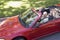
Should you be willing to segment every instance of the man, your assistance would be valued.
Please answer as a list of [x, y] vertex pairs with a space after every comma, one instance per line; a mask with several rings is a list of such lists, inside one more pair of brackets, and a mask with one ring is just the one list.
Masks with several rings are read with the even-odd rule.
[[51, 9], [50, 13], [55, 17], [53, 18], [59, 18], [60, 17], [58, 12], [56, 8], [52, 9]]

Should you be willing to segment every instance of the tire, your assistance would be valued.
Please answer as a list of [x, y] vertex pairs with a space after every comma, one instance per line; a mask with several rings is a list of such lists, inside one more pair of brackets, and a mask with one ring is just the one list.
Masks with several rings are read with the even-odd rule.
[[13, 39], [11, 40], [28, 40], [26, 38], [22, 37], [17, 37]]

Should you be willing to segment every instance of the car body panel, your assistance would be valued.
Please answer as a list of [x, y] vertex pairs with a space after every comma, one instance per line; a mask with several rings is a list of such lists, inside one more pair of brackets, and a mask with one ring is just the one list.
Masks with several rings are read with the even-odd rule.
[[60, 6], [60, 4], [56, 4], [56, 6]]

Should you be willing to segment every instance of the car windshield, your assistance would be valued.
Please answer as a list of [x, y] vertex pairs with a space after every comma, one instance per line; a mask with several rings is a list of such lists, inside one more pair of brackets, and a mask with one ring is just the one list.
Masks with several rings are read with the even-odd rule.
[[24, 13], [20, 14], [19, 19], [20, 17], [20, 21], [23, 21], [21, 23], [26, 27], [28, 27], [32, 25], [34, 21], [37, 17], [38, 15], [31, 10], [30, 9], [28, 10]]

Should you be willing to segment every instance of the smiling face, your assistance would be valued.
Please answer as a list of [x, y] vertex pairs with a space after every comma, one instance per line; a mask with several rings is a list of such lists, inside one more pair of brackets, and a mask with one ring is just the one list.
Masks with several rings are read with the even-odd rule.
[[43, 16], [46, 17], [47, 17], [47, 12], [45, 12], [47, 11], [43, 12]]

